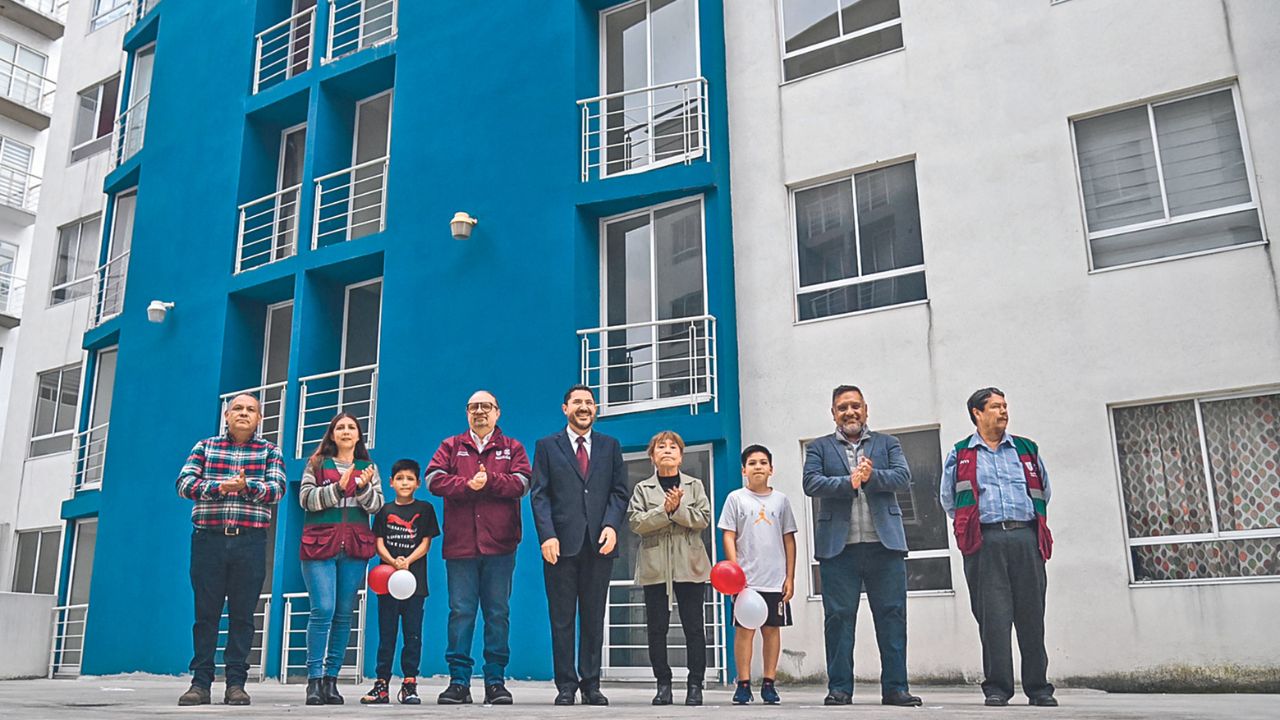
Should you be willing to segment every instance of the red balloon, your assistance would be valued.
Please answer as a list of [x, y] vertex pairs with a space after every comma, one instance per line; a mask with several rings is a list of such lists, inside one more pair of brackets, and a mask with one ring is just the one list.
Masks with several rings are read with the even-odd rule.
[[388, 592], [388, 581], [390, 577], [395, 571], [394, 566], [386, 564], [379, 564], [370, 571], [368, 577], [368, 582], [369, 588], [376, 594], [385, 596]]
[[746, 578], [744, 572], [738, 564], [727, 560], [717, 563], [712, 569], [710, 575], [710, 582], [716, 590], [727, 595], [735, 595], [741, 592], [746, 586]]

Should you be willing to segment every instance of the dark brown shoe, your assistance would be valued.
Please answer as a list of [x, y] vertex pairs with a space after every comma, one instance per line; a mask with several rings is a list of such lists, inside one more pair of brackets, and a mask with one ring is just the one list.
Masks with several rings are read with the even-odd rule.
[[246, 706], [251, 704], [251, 700], [249, 695], [245, 690], [243, 686], [228, 686], [225, 691], [224, 696], [224, 702], [226, 705], [239, 706]]
[[187, 691], [178, 698], [178, 706], [191, 706], [202, 705], [211, 703], [211, 695], [209, 689], [192, 684]]

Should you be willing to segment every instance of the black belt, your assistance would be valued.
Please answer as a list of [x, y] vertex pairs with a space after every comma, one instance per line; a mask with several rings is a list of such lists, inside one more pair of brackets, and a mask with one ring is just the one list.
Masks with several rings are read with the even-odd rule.
[[1027, 521], [1002, 521], [993, 523], [981, 523], [981, 529], [995, 529], [1010, 530], [1026, 528], [1030, 528], [1032, 524]]
[[223, 526], [196, 526], [197, 531], [218, 535], [231, 536], [236, 536], [257, 531], [265, 531], [265, 528], [246, 527], [229, 525]]

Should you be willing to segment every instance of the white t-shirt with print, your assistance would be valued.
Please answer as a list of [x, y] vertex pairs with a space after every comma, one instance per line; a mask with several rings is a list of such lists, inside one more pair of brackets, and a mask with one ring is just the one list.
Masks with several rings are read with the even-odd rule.
[[773, 490], [766, 494], [757, 494], [746, 488], [740, 488], [730, 493], [723, 507], [718, 524], [719, 529], [736, 532], [737, 560], [746, 577], [748, 587], [757, 591], [781, 592], [786, 578], [786, 558], [783, 535], [797, 532], [797, 526], [789, 500], [781, 491]]

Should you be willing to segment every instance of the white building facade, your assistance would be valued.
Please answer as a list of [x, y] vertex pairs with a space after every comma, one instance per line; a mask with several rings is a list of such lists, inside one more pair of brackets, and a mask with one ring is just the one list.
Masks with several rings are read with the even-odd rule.
[[[987, 0], [953, 3], [905, 0], [735, 0], [725, 5], [744, 443], [762, 442], [775, 452], [775, 486], [791, 496], [801, 525], [794, 627], [784, 631], [782, 670], [797, 677], [824, 673], [822, 605], [812, 558], [813, 513], [800, 485], [804, 441], [832, 432], [830, 391], [848, 382], [865, 390], [871, 429], [899, 436], [912, 467], [915, 489], [901, 500], [909, 541], [908, 663], [913, 678], [978, 678], [982, 659], [958, 550], [936, 496], [943, 455], [972, 431], [964, 401], [977, 388], [994, 385], [1008, 393], [1012, 431], [1039, 441], [1053, 490], [1048, 519], [1058, 541], [1048, 568], [1047, 642], [1051, 679], [1112, 676], [1166, 666], [1275, 668], [1280, 636], [1260, 631], [1280, 597], [1280, 271], [1266, 232], [1280, 214], [1280, 138], [1274, 122], [1280, 107], [1280, 7], [1250, 0], [1197, 1]], [[870, 612], [862, 603], [855, 654], [856, 675], [877, 678], [879, 666]]]

